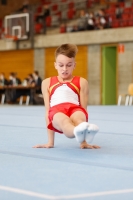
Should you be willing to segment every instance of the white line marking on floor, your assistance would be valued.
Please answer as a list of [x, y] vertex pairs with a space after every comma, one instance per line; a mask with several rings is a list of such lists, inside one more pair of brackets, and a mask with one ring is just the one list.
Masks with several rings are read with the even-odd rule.
[[0, 190], [2, 190], [15, 193], [21, 194], [29, 196], [36, 197], [43, 199], [57, 200], [64, 199], [75, 199], [79, 198], [92, 197], [100, 196], [111, 195], [119, 194], [128, 193], [133, 193], [133, 189], [117, 190], [109, 191], [99, 192], [84, 194], [71, 195], [55, 196], [48, 195], [34, 192], [26, 190], [24, 190], [16, 188], [8, 187], [0, 185]]

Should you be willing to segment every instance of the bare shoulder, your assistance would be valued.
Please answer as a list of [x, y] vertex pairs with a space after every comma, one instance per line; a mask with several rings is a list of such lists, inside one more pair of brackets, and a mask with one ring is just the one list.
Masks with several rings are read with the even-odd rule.
[[49, 89], [50, 82], [50, 78], [47, 78], [43, 80], [41, 86], [41, 88], [43, 95], [47, 93], [48, 93]]
[[88, 82], [85, 78], [81, 77], [80, 78], [80, 84], [81, 88], [84, 87], [88, 87]]
[[42, 83], [42, 89], [45, 89], [49, 88], [50, 82], [50, 78], [47, 78], [43, 80]]
[[47, 78], [42, 81], [42, 85], [46, 85], [45, 86], [49, 85], [50, 81], [50, 78]]

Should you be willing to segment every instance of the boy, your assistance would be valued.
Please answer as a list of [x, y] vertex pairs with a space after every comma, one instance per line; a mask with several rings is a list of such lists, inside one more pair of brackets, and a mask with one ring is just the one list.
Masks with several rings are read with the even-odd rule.
[[80, 148], [86, 148], [93, 149], [101, 148], [96, 145], [91, 145], [87, 143], [91, 143], [95, 135], [98, 131], [98, 127], [96, 125], [87, 123], [88, 119], [87, 106], [89, 89], [88, 88], [88, 82], [84, 78], [73, 76], [73, 71], [76, 65], [75, 60], [76, 55], [78, 50], [76, 45], [70, 44], [63, 44], [56, 49], [55, 54], [55, 58], [56, 60], [54, 64], [56, 69], [58, 73], [58, 76], [45, 79], [42, 83], [42, 91], [44, 99], [46, 111], [46, 120], [48, 136], [48, 144], [37, 145], [33, 148], [54, 148], [54, 132], [64, 133], [66, 137], [71, 138], [75, 138], [80, 144]]

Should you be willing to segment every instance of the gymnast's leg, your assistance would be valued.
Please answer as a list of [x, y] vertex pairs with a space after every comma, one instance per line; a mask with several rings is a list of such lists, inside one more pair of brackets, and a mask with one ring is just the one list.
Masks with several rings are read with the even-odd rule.
[[85, 133], [88, 127], [88, 123], [86, 121], [85, 114], [83, 112], [79, 111], [77, 111], [76, 110], [75, 115], [76, 113], [77, 112], [79, 117], [77, 117], [77, 121], [75, 125], [74, 120], [73, 122], [72, 118], [68, 117], [68, 116], [61, 112], [59, 112], [54, 115], [52, 123], [54, 127], [55, 128], [60, 131], [62, 131], [65, 135], [65, 136], [69, 138], [73, 138], [75, 137], [78, 142], [81, 143], [84, 141], [85, 137]]
[[[91, 143], [94, 138], [95, 134], [97, 133], [99, 129], [97, 125], [93, 124], [86, 123], [88, 124], [86, 131], [85, 129], [85, 136], [84, 140], [80, 145], [81, 148], [93, 149], [96, 148], [94, 149], [100, 148], [100, 147], [96, 145], [91, 145], [87, 143]], [[76, 126], [82, 122], [80, 121], [86, 121], [86, 117], [84, 113], [81, 111], [77, 111], [73, 113], [70, 118], [74, 124]]]

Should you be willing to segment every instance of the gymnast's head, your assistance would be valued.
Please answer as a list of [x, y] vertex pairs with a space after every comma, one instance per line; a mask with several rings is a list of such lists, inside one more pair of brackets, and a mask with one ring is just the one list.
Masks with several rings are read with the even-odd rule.
[[57, 48], [55, 52], [55, 61], [54, 66], [55, 64], [55, 68], [58, 72], [58, 75], [62, 76], [60, 75], [68, 76], [68, 73], [71, 78], [72, 74], [72, 73], [76, 65], [75, 59], [78, 49], [76, 45], [72, 44], [63, 44]]
[[63, 44], [57, 48], [55, 52], [55, 58], [56, 60], [59, 55], [63, 55], [69, 58], [75, 58], [78, 51], [78, 49], [76, 45], [72, 44]]

